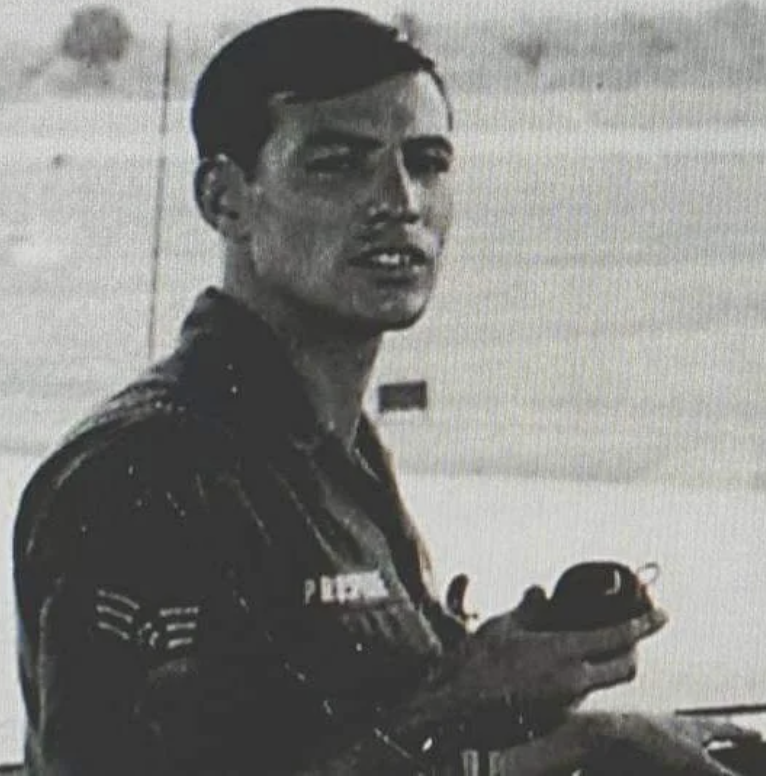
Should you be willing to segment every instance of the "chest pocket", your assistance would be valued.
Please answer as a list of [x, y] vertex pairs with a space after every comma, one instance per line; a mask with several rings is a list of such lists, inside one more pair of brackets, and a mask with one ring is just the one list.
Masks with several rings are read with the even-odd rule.
[[424, 667], [443, 651], [441, 642], [401, 579], [391, 542], [370, 516], [385, 504], [368, 489], [355, 487], [301, 457], [289, 461], [275, 474], [274, 466], [255, 488], [257, 473], [247, 479], [246, 489], [253, 505], [253, 514], [261, 514], [272, 538], [265, 560], [261, 589], [269, 603], [269, 619], [275, 623], [279, 642], [292, 666], [308, 677], [315, 689], [332, 697], [353, 697], [363, 701], [384, 701], [422, 676]]
[[[318, 592], [305, 597], [301, 605], [292, 609], [287, 624], [286, 641], [296, 665], [302, 666], [320, 691], [336, 697], [353, 697], [362, 702], [385, 703], [422, 675], [424, 668], [441, 653], [441, 644], [426, 618], [415, 606], [399, 582], [375, 570], [320, 575], [317, 579], [309, 577], [305, 584], [309, 594], [317, 586]], [[368, 596], [358, 594], [358, 585], [367, 585]]]

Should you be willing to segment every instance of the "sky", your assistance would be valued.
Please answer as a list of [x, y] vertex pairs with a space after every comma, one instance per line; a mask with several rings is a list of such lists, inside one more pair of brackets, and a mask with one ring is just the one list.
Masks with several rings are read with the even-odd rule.
[[[339, 6], [357, 8], [389, 19], [397, 11], [406, 8], [423, 15], [442, 18], [449, 13], [457, 18], [470, 14], [472, 18], [492, 18], [516, 14], [541, 15], [615, 14], [627, 9], [650, 11], [663, 9], [695, 12], [723, 4], [724, 0], [473, 0], [469, 3], [462, 0], [343, 0], [303, 0], [218, 0], [214, 3], [199, 3], [194, 0], [95, 0], [121, 9], [134, 29], [148, 35], [163, 28], [162, 21], [172, 20], [184, 24], [209, 24], [235, 18], [264, 16], [307, 5]], [[3, 9], [3, 27], [0, 31], [0, 37], [21, 37], [39, 42], [50, 40], [63, 27], [73, 10], [88, 2], [88, 0], [10, 0], [9, 6]], [[766, 9], [766, 0], [749, 0], [754, 5]]]

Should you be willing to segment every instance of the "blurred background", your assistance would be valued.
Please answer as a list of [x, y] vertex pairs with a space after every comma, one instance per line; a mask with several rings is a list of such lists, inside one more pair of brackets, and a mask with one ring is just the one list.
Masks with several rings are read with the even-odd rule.
[[[550, 586], [566, 565], [588, 557], [613, 557], [635, 565], [654, 559], [664, 568], [655, 593], [674, 623], [646, 649], [646, 670], [632, 688], [605, 696], [602, 702], [663, 707], [766, 700], [763, 551], [766, 492], [766, 3], [587, 0], [450, 3], [426, 0], [332, 3], [356, 8], [396, 24], [436, 59], [451, 88], [457, 115], [457, 209], [440, 289], [428, 315], [413, 331], [388, 338], [367, 402], [401, 468], [403, 489], [433, 549], [440, 581], [461, 570], [472, 573], [474, 604], [484, 615], [509, 606], [533, 580]], [[7, 542], [20, 489], [34, 467], [73, 421], [172, 346], [178, 326], [197, 291], [218, 279], [217, 242], [196, 214], [190, 188], [195, 159], [188, 124], [189, 98], [196, 76], [220, 43], [258, 18], [312, 3], [226, 1], [202, 6], [180, 0], [86, 3], [21, 0], [4, 9], [0, 43], [0, 168], [5, 196], [0, 201], [0, 514]], [[21, 724], [14, 674], [13, 607], [9, 563], [0, 597], [0, 697], [7, 698], [7, 714], [0, 714], [0, 754], [18, 752]], [[157, 269], [156, 336], [149, 336], [158, 164], [167, 155]], [[168, 138], [160, 137], [163, 57], [170, 50]]]
[[[384, 419], [409, 469], [631, 482], [635, 480], [761, 488], [764, 483], [764, 324], [762, 260], [765, 229], [763, 150], [766, 107], [766, 7], [737, 0], [684, 13], [683, 7], [615, 4], [607, 15], [595, 3], [569, 4], [564, 17], [518, 2], [502, 15], [491, 5], [442, 12], [422, 1], [405, 8], [380, 2], [370, 7], [402, 27], [438, 60], [452, 88], [458, 116], [458, 210], [440, 296], [424, 325], [392, 341], [381, 364], [380, 382], [426, 381], [427, 411], [392, 413]], [[0, 449], [36, 454], [93, 401], [145, 364], [165, 22], [173, 20], [168, 176], [165, 187], [158, 302], [159, 349], [167, 349], [196, 288], [217, 278], [214, 240], [197, 217], [189, 192], [193, 158], [187, 118], [188, 100], [196, 75], [218, 45], [251, 20], [285, 5], [229, 2], [224, 11], [183, 13], [183, 3], [124, 7], [37, 2], [13, 5], [19, 22], [0, 33], [0, 167], [8, 196], [0, 209], [0, 268], [7, 321], [1, 334], [7, 364], [0, 377]]]

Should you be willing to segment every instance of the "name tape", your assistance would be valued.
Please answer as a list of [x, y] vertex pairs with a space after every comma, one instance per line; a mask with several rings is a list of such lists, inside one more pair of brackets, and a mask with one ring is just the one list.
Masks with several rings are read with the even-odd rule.
[[334, 576], [325, 575], [304, 580], [303, 600], [305, 605], [322, 604], [338, 604], [362, 602], [374, 602], [388, 599], [390, 594], [379, 570], [374, 570], [339, 574]]

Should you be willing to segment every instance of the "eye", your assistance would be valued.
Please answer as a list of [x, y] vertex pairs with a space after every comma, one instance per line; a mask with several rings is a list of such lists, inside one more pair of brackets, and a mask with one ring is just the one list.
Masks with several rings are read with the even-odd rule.
[[354, 171], [362, 166], [362, 162], [357, 154], [354, 153], [350, 150], [346, 149], [344, 150], [331, 150], [319, 152], [315, 154], [306, 161], [305, 168], [308, 173], [322, 177], [330, 177]]
[[405, 164], [410, 174], [416, 177], [434, 177], [447, 173], [451, 169], [452, 163], [452, 156], [448, 152], [437, 149], [423, 149], [421, 150], [414, 150], [405, 154]]

